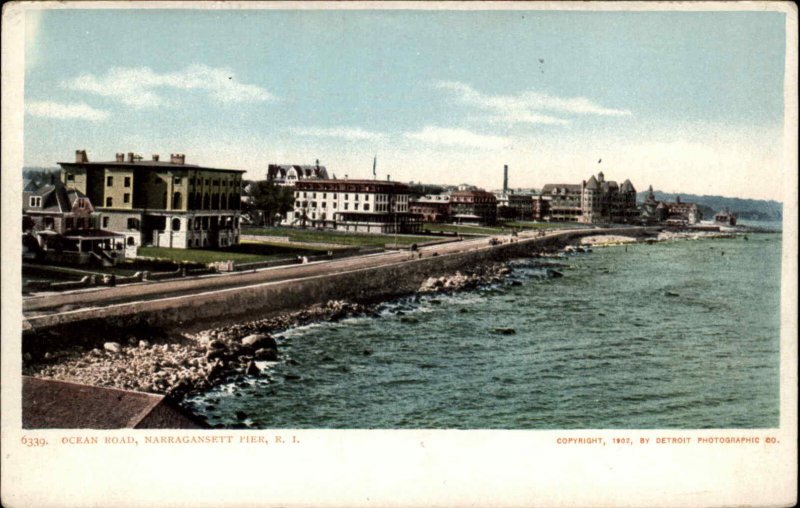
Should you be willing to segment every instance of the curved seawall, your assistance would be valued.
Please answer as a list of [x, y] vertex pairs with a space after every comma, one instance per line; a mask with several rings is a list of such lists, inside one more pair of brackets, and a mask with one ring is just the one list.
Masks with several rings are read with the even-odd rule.
[[652, 228], [631, 227], [627, 228], [571, 230], [538, 237], [502, 237], [500, 245], [491, 245], [487, 237], [485, 245], [464, 251], [434, 255], [427, 252], [422, 258], [412, 257], [376, 266], [278, 281], [252, 284], [247, 286], [197, 292], [190, 294], [143, 301], [135, 301], [29, 317], [24, 322], [25, 329], [36, 331], [58, 328], [85, 332], [95, 326], [99, 328], [132, 326], [144, 324], [161, 327], [199, 328], [212, 325], [264, 318], [273, 315], [302, 309], [311, 304], [334, 300], [373, 301], [414, 293], [427, 278], [450, 274], [459, 270], [468, 270], [487, 263], [528, 256], [542, 249], [563, 246], [580, 237], [608, 233], [639, 236], [655, 232]]

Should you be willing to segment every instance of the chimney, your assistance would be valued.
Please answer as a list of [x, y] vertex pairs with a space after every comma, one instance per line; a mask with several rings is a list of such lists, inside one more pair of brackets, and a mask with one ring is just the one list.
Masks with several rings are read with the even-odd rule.
[[387, 174], [387, 181], [390, 181], [390, 176], [391, 175]]
[[116, 153], [116, 162], [124, 162], [125, 156], [125, 154], [123, 153]]
[[507, 194], [508, 190], [508, 165], [504, 165], [504, 169], [503, 188], [503, 194]]
[[87, 163], [89, 162], [87, 154], [85, 150], [76, 150], [76, 163]]
[[171, 154], [171, 158], [170, 162], [173, 164], [178, 164], [182, 165], [185, 164], [185, 155], [183, 154]]
[[160, 157], [159, 158], [159, 154], [154, 154], [152, 155], [152, 159], [154, 162], [158, 162]]
[[132, 152], [128, 152], [127, 157], [127, 161], [131, 163], [135, 162], [134, 161], [134, 153]]

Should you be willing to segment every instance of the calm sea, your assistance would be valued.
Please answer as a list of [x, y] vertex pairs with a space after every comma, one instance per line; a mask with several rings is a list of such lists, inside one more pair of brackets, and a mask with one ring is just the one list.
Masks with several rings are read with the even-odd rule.
[[[755, 428], [779, 426], [779, 310], [781, 234], [752, 234], [745, 238], [692, 240], [610, 247], [559, 259], [512, 261], [512, 274], [505, 282], [469, 292], [401, 299], [381, 305], [379, 317], [365, 317], [301, 327], [284, 333], [280, 345], [281, 361], [270, 365], [261, 376], [239, 378], [183, 402], [191, 409], [206, 416], [212, 425], [264, 428], [458, 428], [462, 429], [703, 428]], [[554, 268], [564, 276], [552, 277]]]

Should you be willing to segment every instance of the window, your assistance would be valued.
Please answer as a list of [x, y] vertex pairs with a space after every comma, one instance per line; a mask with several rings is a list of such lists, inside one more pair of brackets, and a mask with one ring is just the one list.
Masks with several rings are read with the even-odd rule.
[[78, 208], [83, 209], [85, 208], [85, 200], [81, 198], [80, 197], [77, 201], [77, 204]]
[[73, 229], [74, 225], [74, 219], [70, 218], [66, 218], [65, 223], [65, 228], [68, 230]]
[[349, 203], [344, 203], [344, 210], [348, 210], [348, 207]]
[[178, 176], [175, 176], [173, 179], [173, 184], [176, 185], [181, 185], [182, 181], [182, 178]]
[[126, 203], [130, 203], [130, 193], [125, 193], [123, 196], [123, 202]]
[[171, 224], [173, 232], [174, 231], [180, 231], [181, 226], [181, 222], [179, 218], [173, 218]]
[[30, 202], [29, 202], [31, 207], [41, 207], [41, 204], [42, 200], [41, 196], [31, 196], [30, 198]]
[[172, 207], [174, 209], [180, 209], [182, 206], [182, 196], [180, 192], [176, 192], [173, 194]]
[[70, 182], [74, 182], [75, 178], [75, 175], [71, 173], [67, 173], [66, 178], [67, 181]]
[[365, 203], [363, 208], [365, 212], [366, 211], [369, 211], [370, 207], [371, 206], [367, 203]]
[[128, 218], [127, 221], [127, 228], [130, 229], [135, 230], [139, 230], [139, 220], [135, 218]]
[[124, 179], [124, 187], [128, 188], [131, 187], [131, 177], [129, 176], [125, 176]]
[[113, 205], [113, 198], [111, 197], [107, 197], [106, 199], [105, 206], [108, 207], [112, 207]]
[[107, 216], [106, 216], [102, 218], [102, 226], [103, 228], [107, 228], [109, 226], [109, 222], [110, 218]]
[[113, 186], [113, 176], [107, 176], [106, 179], [106, 185], [109, 187]]
[[327, 204], [324, 200], [321, 204], [322, 209], [323, 208], [326, 208], [326, 204]]
[[349, 196], [348, 194], [345, 194], [344, 199], [347, 200], [348, 200]]
[[44, 228], [48, 230], [52, 230], [54, 227], [54, 221], [53, 217], [44, 217], [43, 222]]
[[77, 221], [77, 229], [81, 229], [85, 228], [85, 219], [83, 218], [78, 218]]
[[354, 210], [359, 210], [359, 203], [354, 203]]
[[127, 244], [128, 246], [132, 246], [135, 245], [135, 240], [133, 236], [127, 238]]

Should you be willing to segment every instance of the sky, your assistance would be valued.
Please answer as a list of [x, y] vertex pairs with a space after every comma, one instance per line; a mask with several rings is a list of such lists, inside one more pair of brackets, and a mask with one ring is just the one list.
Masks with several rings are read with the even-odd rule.
[[112, 160], [116, 152], [151, 154], [185, 153], [187, 163], [247, 170], [246, 178], [263, 179], [269, 163], [313, 164], [317, 159], [339, 178], [371, 178], [375, 157], [378, 178], [441, 184], [469, 183], [493, 190], [502, 187], [503, 164], [509, 164], [509, 186], [538, 188], [547, 183], [577, 183], [602, 170], [608, 180], [631, 180], [638, 190], [728, 195], [782, 201], [785, 19], [781, 12], [650, 12], [335, 10], [249, 10], [65, 9], [27, 12], [26, 25], [24, 165], [51, 167], [58, 161], [73, 161], [75, 149], [86, 149], [91, 160]]

